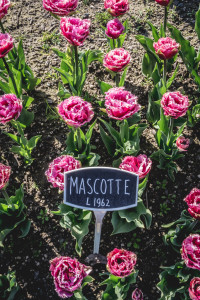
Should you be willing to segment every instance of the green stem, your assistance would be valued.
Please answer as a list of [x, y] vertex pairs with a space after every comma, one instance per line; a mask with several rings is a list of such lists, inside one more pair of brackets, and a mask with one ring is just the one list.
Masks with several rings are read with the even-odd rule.
[[167, 61], [165, 58], [163, 68], [163, 79], [165, 87], [166, 87], [167, 73]]
[[81, 153], [82, 147], [82, 142], [81, 137], [80, 128], [77, 128], [77, 137], [78, 145], [78, 149]]
[[167, 20], [168, 14], [168, 9], [166, 5], [165, 9], [164, 18], [164, 31], [166, 37]]
[[113, 38], [112, 42], [113, 40], [113, 49], [115, 49], [115, 40]]
[[188, 230], [189, 232], [193, 231], [193, 230], [195, 227], [199, 222], [198, 220], [195, 220], [189, 225]]
[[74, 46], [75, 56], [75, 74], [76, 78], [75, 76], [76, 87], [77, 93], [78, 91], [78, 80], [79, 82], [78, 73], [78, 46]]
[[173, 133], [174, 120], [175, 119], [171, 118], [169, 120], [169, 130], [167, 140], [167, 144], [169, 147], [170, 140]]
[[6, 69], [7, 69], [8, 74], [11, 78], [14, 88], [16, 96], [19, 97], [17, 88], [15, 80], [13, 74], [10, 69], [9, 66], [6, 61], [5, 57], [2, 58]]
[[117, 72], [115, 77], [116, 83], [116, 87], [119, 87], [120, 79], [120, 74], [118, 73]]
[[10, 199], [7, 192], [5, 191], [7, 190], [2, 190], [3, 195], [7, 203], [7, 204], [11, 204]]
[[122, 144], [124, 144], [124, 131], [125, 125], [125, 121], [124, 119], [120, 125], [120, 133]]
[[120, 48], [120, 41], [119, 37], [116, 41], [117, 45], [117, 48]]
[[1, 21], [0, 19], [0, 27], [3, 33], [4, 34], [5, 34], [5, 30]]
[[15, 122], [15, 123], [17, 127], [17, 129], [19, 133], [21, 136], [22, 137], [24, 137], [24, 131], [20, 124], [20, 122], [16, 121]]

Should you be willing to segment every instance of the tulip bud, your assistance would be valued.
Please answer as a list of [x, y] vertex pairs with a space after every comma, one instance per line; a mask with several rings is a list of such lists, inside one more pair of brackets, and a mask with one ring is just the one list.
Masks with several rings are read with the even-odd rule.
[[122, 161], [122, 162], [119, 167], [120, 169], [135, 173], [136, 174], [140, 177], [138, 178], [141, 179], [145, 177], [150, 171], [152, 166], [152, 160], [145, 155], [141, 154], [140, 155], [136, 157], [132, 156], [126, 156]]
[[85, 265], [80, 263], [77, 259], [73, 259], [69, 257], [58, 257], [53, 259], [50, 263], [50, 270], [52, 275], [54, 279], [55, 289], [59, 296], [59, 297], [64, 298], [70, 298], [76, 290], [80, 289], [83, 279], [91, 272], [91, 268], [86, 266]]
[[70, 14], [75, 11], [78, 5], [78, 0], [43, 0], [43, 7], [48, 11], [49, 11], [54, 14], [60, 16], [66, 16]]
[[0, 163], [0, 190], [4, 188], [5, 188], [6, 185], [9, 180], [10, 175], [11, 171], [11, 167]]
[[0, 123], [5, 124], [9, 122], [14, 119], [16, 120], [19, 117], [22, 110], [22, 104], [20, 100], [13, 94], [6, 94], [0, 97]]
[[4, 34], [0, 33], [0, 58], [1, 58], [5, 57], [8, 52], [14, 47], [14, 42], [12, 37], [8, 34]]
[[46, 176], [48, 181], [52, 183], [53, 187], [57, 187], [61, 190], [64, 190], [64, 172], [65, 172], [81, 168], [81, 163], [72, 156], [68, 155], [63, 155], [59, 157], [58, 157], [51, 162], [48, 169], [45, 173]]
[[106, 32], [105, 30], [106, 35], [112, 39], [116, 39], [122, 34], [125, 29], [121, 22], [116, 18], [117, 19], [114, 19], [108, 22], [107, 25]]
[[81, 46], [84, 44], [83, 43], [89, 34], [90, 33], [89, 29], [91, 24], [89, 19], [85, 19], [75, 18], [70, 17], [68, 18], [62, 18], [60, 23], [61, 31], [61, 32], [70, 44], [74, 46]]
[[170, 59], [176, 55], [180, 49], [181, 46], [178, 42], [177, 44], [175, 40], [168, 37], [164, 38], [161, 38], [157, 41], [159, 42], [153, 43], [154, 50], [155, 48], [156, 54], [161, 58], [159, 59], [165, 60]]
[[105, 93], [106, 94], [105, 99], [105, 106], [109, 117], [114, 119], [121, 120], [126, 119], [130, 117], [137, 112], [138, 112], [141, 107], [137, 102], [138, 98], [134, 95], [124, 89], [124, 87], [119, 87], [117, 88], [112, 88]]
[[164, 94], [161, 101], [161, 107], [163, 108], [164, 112], [165, 115], [173, 118], [176, 119], [185, 115], [189, 107], [189, 101], [188, 97], [183, 95], [179, 92], [168, 92]]
[[137, 259], [137, 257], [135, 253], [123, 249], [119, 249], [115, 248], [114, 250], [107, 254], [107, 268], [109, 272], [115, 276], [123, 278], [128, 276], [132, 273], [134, 272], [134, 267], [136, 263]]
[[114, 72], [122, 72], [124, 69], [129, 63], [131, 59], [130, 54], [129, 52], [122, 48], [117, 48], [113, 50], [112, 50], [108, 53], [106, 55], [103, 61], [103, 65], [110, 70]]
[[58, 112], [59, 114], [65, 122], [69, 125], [77, 128], [83, 126], [85, 123], [90, 122], [94, 115], [94, 112], [93, 112], [91, 103], [88, 102], [77, 96], [71, 96], [70, 98], [66, 99], [59, 104], [58, 107]]
[[105, 0], [104, 3], [104, 7], [111, 15], [116, 17], [125, 14], [129, 9], [129, 5], [128, 0]]

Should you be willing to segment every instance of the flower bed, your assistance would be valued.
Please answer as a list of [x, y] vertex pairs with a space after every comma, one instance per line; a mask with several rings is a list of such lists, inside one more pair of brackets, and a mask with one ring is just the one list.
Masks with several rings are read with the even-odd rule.
[[[15, 230], [16, 234], [9, 234], [5, 240], [0, 257], [1, 273], [6, 275], [10, 271], [16, 271], [16, 279], [21, 288], [19, 292], [14, 284], [13, 288], [17, 293], [14, 299], [59, 299], [55, 291], [52, 277], [49, 271], [49, 261], [58, 256], [76, 258], [86, 266], [85, 259], [93, 250], [93, 226], [91, 213], [81, 215], [79, 209], [72, 212], [87, 233], [83, 241], [72, 233], [77, 241], [76, 246], [68, 229], [77, 226], [70, 217], [71, 211], [66, 211], [62, 206], [57, 214], [61, 214], [62, 218], [50, 212], [57, 210], [62, 201], [62, 195], [58, 193], [62, 179], [58, 175], [56, 183], [53, 168], [48, 170], [47, 178], [56, 188], [48, 182], [45, 174], [50, 164], [62, 155], [74, 155], [77, 168], [83, 165], [95, 165], [114, 166], [139, 172], [143, 185], [143, 193], [136, 220], [132, 217], [128, 233], [121, 234], [123, 221], [127, 224], [127, 214], [108, 214], [104, 221], [100, 253], [106, 256], [115, 248], [128, 250], [137, 254], [137, 264], [138, 278], [134, 275], [126, 299], [160, 299], [160, 292], [155, 288], [159, 281], [160, 265], [170, 266], [181, 260], [181, 255], [164, 245], [162, 237], [168, 230], [161, 226], [179, 219], [182, 210], [188, 207], [183, 200], [194, 187], [199, 188], [199, 171], [197, 167], [200, 161], [198, 107], [191, 110], [190, 101], [194, 107], [198, 98], [197, 76], [194, 71], [190, 77], [191, 65], [187, 64], [188, 72], [181, 59], [185, 57], [184, 48], [168, 41], [170, 47], [174, 47], [178, 56], [177, 60], [168, 65], [168, 72], [163, 73], [170, 90], [164, 91], [161, 103], [164, 113], [155, 117], [151, 111], [158, 112], [155, 93], [156, 77], [150, 80], [142, 74], [141, 63], [144, 51], [140, 44], [142, 35], [152, 37], [147, 20], [158, 27], [165, 9], [159, 1], [151, 1], [147, 6], [140, 0], [125, 7], [124, 11], [107, 3], [107, 9], [113, 16], [106, 15], [102, 2], [91, 2], [88, 6], [80, 2], [77, 15], [69, 18], [79, 18], [87, 20], [85, 31], [90, 30], [90, 35], [77, 32], [82, 37], [77, 44], [71, 44], [78, 48], [83, 41], [83, 47], [77, 50], [88, 49], [102, 51], [105, 58], [102, 65], [99, 53], [94, 54], [86, 53], [85, 57], [90, 62], [86, 79], [75, 66], [81, 67], [82, 62], [75, 63], [74, 84], [67, 85], [63, 77], [60, 61], [67, 45], [72, 39], [63, 25], [62, 29], [63, 35], [59, 34], [59, 20], [53, 18], [48, 11], [44, 10], [41, 1], [23, 4], [16, 2], [1, 21], [18, 46], [17, 37], [24, 37], [23, 45], [26, 56], [26, 63], [34, 70], [35, 76], [43, 81], [32, 91], [29, 80], [25, 80], [22, 93], [12, 85], [12, 93], [3, 91], [2, 94], [17, 94], [16, 99], [22, 99], [26, 112], [34, 113], [35, 118], [24, 127], [16, 123], [22, 112], [20, 100], [10, 116], [1, 124], [1, 163], [11, 166], [12, 172], [9, 179], [8, 194], [13, 196], [23, 182], [25, 195], [20, 187], [20, 199], [27, 222], [31, 221], [30, 233], [20, 241], [20, 224]], [[197, 49], [197, 36], [195, 32], [190, 32], [194, 27], [194, 14], [198, 9], [197, 2], [184, 2], [184, 8], [175, 2], [169, 13], [169, 23], [180, 29], [184, 37], [191, 35], [190, 41]], [[89, 299], [100, 299], [106, 285], [98, 285], [106, 278], [99, 275], [106, 272], [105, 265], [95, 265], [90, 275], [96, 280], [90, 282], [83, 290], [83, 294]], [[121, 32], [126, 39], [113, 42], [111, 33], [113, 28], [102, 30], [100, 26], [106, 27], [107, 22], [119, 16], [125, 30]], [[162, 57], [156, 47], [159, 56], [157, 74], [163, 72], [162, 67], [167, 60], [174, 59], [164, 49]], [[146, 68], [148, 62], [154, 60], [147, 50], [143, 62], [143, 73], [152, 76], [152, 68]], [[27, 147], [21, 156], [20, 148], [12, 148], [14, 153], [10, 152], [10, 147], [22, 147], [35, 137], [30, 153]], [[190, 295], [197, 294], [198, 276], [195, 272], [196, 281], [189, 283]], [[189, 107], [187, 124], [175, 121], [180, 117], [185, 117]], [[170, 25], [167, 32], [177, 38], [177, 31]], [[80, 114], [84, 98], [87, 114]], [[112, 142], [111, 151], [105, 138], [108, 134]], [[71, 96], [70, 109], [63, 101]], [[147, 210], [151, 211], [153, 219], [150, 227], [149, 214]], [[73, 1], [72, 10], [76, 10], [77, 2]], [[191, 205], [191, 210], [196, 214], [198, 209]], [[144, 177], [148, 175], [148, 183], [144, 191], [146, 182]], [[81, 85], [80, 78], [85, 80], [85, 86]], [[178, 167], [174, 163], [173, 157], [177, 158]], [[120, 90], [120, 94], [115, 95], [116, 88]], [[133, 128], [139, 132], [137, 139]], [[136, 156], [127, 162], [128, 156]], [[21, 140], [15, 138], [17, 131]], [[46, 6], [50, 5], [52, 1], [46, 1]], [[84, 145], [95, 145], [95, 149]], [[74, 249], [82, 255], [80, 259]], [[163, 134], [164, 128], [171, 129]], [[158, 147], [166, 152], [158, 152]], [[61, 9], [60, 16], [65, 18]], [[166, 166], [166, 157], [170, 163]], [[174, 173], [176, 166], [179, 173]], [[113, 230], [118, 235], [111, 235]], [[73, 138], [74, 144], [68, 142]], [[140, 163], [138, 170], [134, 167]], [[168, 169], [170, 178], [164, 168]], [[114, 72], [109, 73], [106, 67]], [[132, 121], [132, 116], [138, 116]], [[66, 149], [66, 134], [68, 140]], [[123, 57], [123, 64], [119, 58]], [[95, 122], [97, 116], [101, 118]], [[149, 159], [154, 152], [155, 156]], [[156, 34], [153, 29], [154, 39]], [[148, 102], [148, 94], [151, 98]], [[18, 146], [12, 144], [18, 142]], [[74, 115], [78, 109], [79, 113]]]

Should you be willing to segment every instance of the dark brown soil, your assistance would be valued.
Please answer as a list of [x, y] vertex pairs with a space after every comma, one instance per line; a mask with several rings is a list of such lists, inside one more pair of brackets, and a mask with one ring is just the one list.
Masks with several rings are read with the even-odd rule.
[[[4, 25], [16, 40], [21, 36], [23, 40], [27, 61], [42, 82], [32, 94], [35, 100], [31, 108], [35, 113], [35, 120], [26, 132], [28, 136], [39, 134], [43, 136], [37, 148], [33, 153], [35, 160], [31, 166], [26, 167], [20, 157], [13, 155], [9, 150], [12, 142], [1, 132], [0, 139], [1, 162], [9, 164], [12, 168], [12, 174], [9, 187], [10, 194], [23, 182], [26, 194], [25, 199], [29, 218], [32, 224], [30, 232], [25, 239], [16, 239], [14, 235], [10, 235], [5, 242], [5, 248], [0, 249], [0, 267], [1, 273], [6, 273], [8, 269], [16, 270], [17, 281], [22, 289], [15, 300], [32, 299], [36, 300], [59, 299], [54, 289], [53, 281], [49, 271], [49, 260], [58, 255], [77, 256], [74, 249], [75, 244], [69, 232], [61, 228], [59, 224], [59, 218], [51, 214], [50, 210], [57, 210], [58, 206], [62, 201], [62, 195], [48, 183], [44, 174], [50, 162], [64, 150], [67, 127], [57, 119], [51, 119], [52, 113], [49, 107], [54, 108], [59, 101], [57, 94], [57, 88], [60, 78], [53, 68], [59, 66], [59, 60], [50, 48], [56, 47], [64, 51], [66, 47], [66, 41], [59, 35], [59, 22], [43, 9], [41, 0], [17, 0], [9, 12], [8, 16], [3, 19]], [[176, 255], [170, 248], [165, 247], [162, 240], [163, 230], [160, 226], [178, 218], [181, 211], [185, 207], [183, 200], [193, 187], [199, 187], [200, 171], [198, 167], [200, 163], [200, 134], [198, 126], [185, 130], [184, 134], [192, 140], [188, 151], [183, 158], [178, 161], [178, 172], [175, 183], [170, 182], [165, 171], [159, 170], [154, 163], [149, 179], [148, 187], [142, 198], [152, 212], [153, 218], [151, 229], [147, 230], [137, 230], [128, 234], [110, 236], [112, 229], [109, 215], [105, 218], [103, 227], [100, 253], [105, 255], [115, 248], [125, 248], [136, 252], [138, 259], [137, 268], [140, 272], [136, 285], [144, 291], [145, 299], [154, 300], [161, 298], [159, 292], [155, 286], [159, 282], [160, 265], [169, 265], [177, 259], [181, 259], [180, 255]], [[153, 1], [136, 0], [131, 2], [129, 12], [123, 19], [128, 16], [130, 28], [124, 47], [131, 52], [132, 60], [126, 80], [125, 87], [139, 97], [139, 101], [144, 107], [142, 114], [143, 120], [147, 109], [148, 93], [151, 84], [142, 76], [141, 65], [143, 50], [135, 38], [137, 34], [151, 35], [146, 20], [150, 20], [153, 24], [158, 25], [163, 16], [163, 9]], [[197, 49], [198, 45], [197, 36], [194, 31], [194, 15], [198, 8], [198, 0], [174, 0], [174, 5], [170, 12], [169, 22], [176, 25]], [[103, 1], [91, 1], [87, 7], [80, 0], [78, 16], [82, 18], [90, 18], [92, 22], [91, 34], [85, 43], [85, 48], [100, 49], [106, 53], [106, 40], [101, 30], [99, 21], [100, 13], [104, 12]], [[86, 86], [86, 91], [97, 100], [101, 99], [100, 91], [96, 82], [96, 78], [112, 83], [112, 79], [100, 64], [93, 63], [90, 68]], [[197, 88], [179, 57], [180, 67], [176, 81], [170, 90], [183, 89], [192, 101], [196, 101], [198, 96]], [[93, 270], [94, 283], [84, 289], [89, 300], [100, 299], [103, 288], [98, 285], [103, 279], [98, 275], [106, 270], [104, 265], [96, 265]], [[154, 131], [149, 127], [145, 131], [141, 141], [141, 152], [150, 156], [155, 149]], [[107, 155], [97, 128], [92, 141], [97, 147], [98, 153], [102, 156], [100, 163], [106, 166], [112, 165], [112, 158]], [[82, 256], [79, 260], [83, 262], [88, 255], [92, 253], [93, 245], [94, 223], [90, 227], [90, 234], [84, 239]], [[171, 211], [161, 216], [160, 206], [165, 200]], [[41, 209], [47, 211], [48, 221], [42, 222], [38, 217]], [[163, 180], [167, 180], [165, 188], [158, 187]], [[135, 247], [135, 232], [137, 236], [139, 248]], [[174, 204], [171, 200], [172, 195], [176, 196]], [[9, 125], [1, 130], [10, 130]], [[50, 37], [51, 32], [55, 33]]]

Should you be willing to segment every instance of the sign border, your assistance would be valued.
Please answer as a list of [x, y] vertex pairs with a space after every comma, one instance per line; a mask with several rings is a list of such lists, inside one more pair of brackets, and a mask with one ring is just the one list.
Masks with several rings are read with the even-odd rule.
[[135, 173], [120, 169], [112, 167], [85, 167], [81, 168], [69, 171], [64, 173], [64, 188], [63, 199], [63, 203], [72, 207], [78, 208], [83, 210], [96, 211], [106, 211], [104, 212], [111, 211], [115, 211], [127, 209], [132, 208], [137, 206], [138, 200], [138, 188], [136, 188], [136, 195], [135, 193], [136, 202], [135, 204], [127, 206], [114, 208], [113, 209], [101, 208], [88, 208], [81, 206], [77, 205], [73, 205], [65, 200], [66, 198], [66, 187], [65, 189], [66, 183], [66, 179], [68, 174], [76, 172], [79, 170], [96, 169], [108, 169], [117, 170], [126, 173], [130, 174], [135, 175], [137, 179], [136, 186], [137, 187], [139, 187], [139, 176]]

